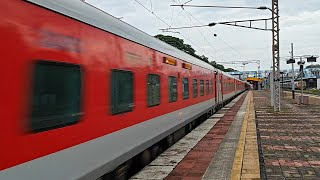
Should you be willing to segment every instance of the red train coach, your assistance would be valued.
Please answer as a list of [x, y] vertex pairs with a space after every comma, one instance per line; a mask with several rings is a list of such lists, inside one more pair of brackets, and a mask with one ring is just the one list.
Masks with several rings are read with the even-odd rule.
[[0, 74], [2, 78], [1, 99], [3, 99], [0, 110], [1, 114], [0, 141], [0, 179], [96, 179], [111, 171], [170, 135], [208, 113], [212, 113], [214, 108], [223, 104], [245, 90], [245, 84], [199, 60], [164, 43], [125, 23], [87, 4], [77, 0], [25, 0], [0, 1], [0, 18], [2, 67]]

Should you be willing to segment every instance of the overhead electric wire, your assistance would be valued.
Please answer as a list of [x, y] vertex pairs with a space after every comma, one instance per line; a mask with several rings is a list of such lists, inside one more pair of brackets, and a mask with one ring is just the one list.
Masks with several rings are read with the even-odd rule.
[[136, 2], [140, 5], [145, 9], [151, 13], [161, 21], [165, 24], [170, 27], [170, 25], [163, 20], [151, 10], [146, 7], [137, 0], [133, 0]]
[[153, 11], [152, 0], [148, 0], [150, 1], [150, 8], [153, 13]]
[[[204, 39], [215, 52], [215, 54], [217, 54], [216, 51], [217, 52], [215, 48], [207, 39], [204, 35], [199, 28], [197, 28], [197, 29]], [[190, 16], [189, 16], [188, 12], [183, 9], [184, 12], [186, 12], [186, 14], [190, 20], [191, 23], [192, 21], [193, 25], [195, 24], [194, 23]], [[196, 26], [197, 25], [193, 26], [194, 27], [203, 27], [208, 25], [202, 25]], [[225, 59], [221, 57], [223, 56], [219, 56], [223, 61]], [[175, 3], [178, 3], [174, 0], [172, 1]], [[214, 58], [214, 60], [217, 60], [217, 58]], [[185, 3], [191, 2], [189, 1]], [[190, 15], [192, 16], [191, 13]]]
[[320, 48], [316, 49], [316, 51], [312, 54], [315, 55], [317, 53]]
[[[226, 42], [223, 40], [218, 36], [215, 36], [224, 43], [230, 48], [243, 58], [246, 59], [248, 59], [244, 56], [239, 52], [231, 46]], [[201, 22], [190, 13], [184, 9], [183, 9], [186, 13], [187, 14], [188, 14], [193, 18], [200, 24], [202, 24]], [[214, 31], [213, 33], [209, 27], [208, 29], [208, 25], [202, 25], [198, 27], [207, 27], [205, 28], [214, 35], [215, 35]], [[172, 1], [176, 3], [178, 3], [174, 0]]]
[[[133, 0], [136, 2], [140, 5], [145, 9], [151, 13], [156, 17], [162, 22], [169, 27], [171, 26], [166, 22], [163, 20], [151, 10], [149, 9], [137, 0]], [[180, 35], [187, 40], [197, 47], [206, 54], [210, 54], [207, 52], [202, 48], [194, 43], [189, 39], [184, 36], [179, 32]], [[211, 58], [215, 59], [215, 58], [211, 56]]]
[[[179, 15], [177, 15], [175, 20], [180, 16], [183, 10], [183, 9], [177, 14]], [[172, 20], [172, 17], [171, 19], [171, 24], [170, 29], [175, 21]], [[173, 11], [172, 10], [172, 12], [173, 12]], [[173, 18], [173, 15], [172, 16]]]
[[[230, 48], [243, 58], [246, 59], [248, 59], [244, 56], [239, 52], [231, 46], [226, 42], [223, 40], [218, 36], [215, 36], [224, 43]], [[186, 11], [189, 15], [190, 14], [190, 16], [194, 18], [197, 22], [201, 24], [201, 22], [190, 13], [187, 11], [185, 9], [185, 13]], [[215, 34], [208, 26], [204, 27], [214, 35]]]
[[207, 25], [191, 25], [193, 26], [189, 26], [177, 27], [171, 27], [164, 29], [159, 29], [162, 30], [167, 30], [165, 29], [170, 30], [185, 29], [188, 29], [195, 28], [209, 26]]
[[[184, 5], [192, 1], [193, 0], [190, 0], [188, 1], [182, 4], [184, 4]], [[180, 1], [179, 0], [179, 2], [180, 2]]]
[[256, 7], [240, 6], [222, 6], [206, 5], [192, 5], [180, 4], [178, 5], [169, 5], [172, 6], [179, 6], [183, 8], [184, 7], [196, 7], [211, 8], [211, 7], [216, 8], [223, 8], [238, 9], [256, 9], [265, 10], [269, 9], [270, 11], [270, 8], [264, 6]]
[[[207, 39], [204, 35], [199, 28], [197, 28], [197, 29], [204, 39], [215, 52], [215, 54], [217, 54], [216, 51], [217, 52], [216, 48], [210, 43], [211, 42], [207, 40]], [[194, 25], [194, 22], [188, 14], [186, 13], [190, 20], [193, 24]], [[203, 27], [203, 25], [199, 25], [201, 26], [194, 26], [195, 27]], [[225, 59], [221, 56], [219, 57], [223, 60]], [[218, 58], [214, 59], [217, 60], [217, 59]]]

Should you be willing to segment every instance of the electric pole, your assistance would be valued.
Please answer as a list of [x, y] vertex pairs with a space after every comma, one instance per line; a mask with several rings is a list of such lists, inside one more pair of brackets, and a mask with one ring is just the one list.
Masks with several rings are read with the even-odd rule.
[[[271, 99], [270, 103], [271, 101], [271, 106], [274, 106], [275, 102], [274, 104], [274, 74], [273, 70], [272, 70], [271, 69], [270, 76], [270, 89]], [[273, 66], [272, 68], [273, 69]]]
[[303, 87], [304, 89], [303, 84], [303, 78], [304, 74], [303, 71], [303, 67], [305, 63], [302, 59], [303, 58], [301, 55], [300, 60], [298, 63], [299, 66], [300, 64], [300, 87], [301, 91], [300, 102], [302, 104], [304, 104], [303, 99], [304, 101], [303, 94]]
[[274, 91], [272, 99], [274, 99], [274, 111], [279, 111], [281, 110], [280, 105], [280, 65], [279, 46], [279, 13], [278, 0], [272, 0], [272, 27], [273, 45], [273, 49], [272, 47], [273, 53], [273, 76], [274, 80], [273, 87]]
[[[295, 76], [294, 71], [294, 63], [292, 63], [292, 77], [291, 81], [292, 85], [292, 98], [295, 99], [295, 91], [294, 78], [294, 74]], [[291, 43], [291, 59], [294, 59], [293, 50], [293, 43]]]

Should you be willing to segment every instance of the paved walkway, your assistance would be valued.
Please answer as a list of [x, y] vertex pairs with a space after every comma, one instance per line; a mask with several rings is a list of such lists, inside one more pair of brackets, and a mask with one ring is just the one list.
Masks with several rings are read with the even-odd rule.
[[264, 179], [276, 180], [288, 179], [292, 180], [297, 179], [308, 179], [313, 180], [320, 179], [320, 102], [313, 100], [311, 105], [297, 105], [294, 100], [291, 100], [289, 96], [282, 101], [282, 111], [279, 113], [274, 113], [270, 106], [270, 98], [269, 93], [262, 91], [254, 91], [254, 97], [258, 137], [260, 149], [260, 156], [261, 178]]

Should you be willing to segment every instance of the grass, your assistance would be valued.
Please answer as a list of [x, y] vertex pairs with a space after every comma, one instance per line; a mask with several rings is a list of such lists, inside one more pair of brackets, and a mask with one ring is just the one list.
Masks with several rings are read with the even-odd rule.
[[[318, 89], [307, 89], [303, 91], [304, 93], [308, 94], [319, 95], [320, 97], [320, 90]], [[299, 93], [301, 93], [301, 91], [296, 89], [295, 91]]]
[[308, 93], [316, 95], [320, 95], [320, 90], [318, 89], [309, 89], [311, 90], [306, 90], [306, 93]]

